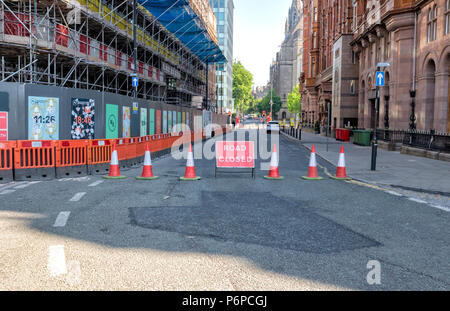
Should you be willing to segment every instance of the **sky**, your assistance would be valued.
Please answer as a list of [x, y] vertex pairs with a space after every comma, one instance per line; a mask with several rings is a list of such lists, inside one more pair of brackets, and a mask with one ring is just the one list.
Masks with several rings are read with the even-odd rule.
[[235, 9], [234, 12], [234, 39], [233, 58], [237, 61], [241, 61], [245, 68], [253, 74], [254, 80], [254, 86], [261, 86], [266, 85], [270, 78], [270, 64], [275, 57], [284, 38], [285, 23], [292, 0], [234, 0]]

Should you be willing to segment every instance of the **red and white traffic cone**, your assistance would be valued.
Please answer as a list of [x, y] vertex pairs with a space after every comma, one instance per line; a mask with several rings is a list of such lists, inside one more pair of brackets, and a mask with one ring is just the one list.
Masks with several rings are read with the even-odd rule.
[[345, 157], [344, 150], [344, 146], [341, 146], [341, 150], [340, 152], [339, 159], [337, 167], [336, 176], [331, 177], [332, 179], [341, 180], [351, 180], [351, 178], [347, 177], [346, 170]]
[[268, 176], [264, 176], [265, 179], [274, 180], [281, 180], [285, 178], [279, 175], [278, 163], [279, 164], [277, 151], [276, 149], [276, 145], [274, 145], [273, 148], [271, 157], [271, 161], [270, 165], [269, 174]]
[[315, 146], [313, 145], [311, 150], [311, 154], [310, 158], [308, 174], [307, 176], [303, 176], [302, 178], [306, 180], [322, 180], [323, 178], [318, 176], [317, 164], [315, 150]]
[[192, 149], [192, 145], [190, 143], [187, 159], [187, 163], [186, 167], [185, 176], [184, 177], [180, 177], [180, 180], [185, 181], [193, 181], [200, 180], [201, 178], [196, 176], [195, 169], [193, 153]]
[[140, 177], [136, 177], [136, 179], [141, 180], [154, 180], [159, 178], [158, 176], [154, 176], [152, 168], [152, 163], [150, 149], [148, 144], [147, 142], [146, 147], [144, 162], [142, 175]]
[[121, 176], [120, 171], [119, 165], [118, 154], [116, 149], [116, 145], [114, 143], [111, 158], [109, 175], [107, 176], [103, 176], [103, 178], [108, 179], [122, 179], [126, 178], [125, 176]]

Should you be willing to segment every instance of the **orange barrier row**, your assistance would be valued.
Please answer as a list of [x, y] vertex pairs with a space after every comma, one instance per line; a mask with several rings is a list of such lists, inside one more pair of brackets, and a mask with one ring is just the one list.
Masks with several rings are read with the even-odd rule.
[[[147, 143], [152, 153], [166, 152], [173, 147], [178, 147], [183, 144], [202, 140], [206, 138], [204, 131], [197, 131], [184, 136], [182, 132], [178, 133], [159, 134], [133, 138], [84, 140], [40, 141], [33, 141], [25, 140], [0, 142], [0, 181], [42, 179], [75, 175], [96, 174], [103, 174], [108, 172], [113, 145], [117, 148], [119, 160], [124, 167], [131, 167], [143, 162]], [[223, 133], [229, 130], [223, 127]]]

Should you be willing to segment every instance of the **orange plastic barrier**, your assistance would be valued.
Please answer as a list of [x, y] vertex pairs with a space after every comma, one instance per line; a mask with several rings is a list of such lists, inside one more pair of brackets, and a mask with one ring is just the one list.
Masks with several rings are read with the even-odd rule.
[[17, 141], [17, 145], [14, 151], [15, 158], [14, 169], [40, 168], [49, 168], [55, 166], [55, 151], [56, 141]]
[[80, 175], [86, 175], [88, 172], [87, 168], [88, 162], [88, 154], [89, 140], [70, 140], [66, 141], [56, 141], [56, 174], [58, 178], [63, 176]]
[[115, 144], [117, 150], [118, 156], [119, 161], [125, 161], [129, 159], [129, 143], [130, 139], [128, 138], [123, 138], [119, 139], [116, 139], [112, 142]]
[[88, 165], [102, 164], [106, 163], [110, 163], [111, 159], [112, 147], [111, 141], [109, 140], [90, 140], [89, 142], [88, 155]]
[[106, 174], [109, 170], [109, 165], [111, 160], [112, 146], [111, 140], [90, 140], [87, 155], [88, 170], [88, 174]]
[[14, 141], [0, 141], [0, 182], [8, 182], [13, 180], [13, 169], [14, 165], [13, 160], [13, 150], [16, 146], [16, 142]]
[[56, 141], [32, 141], [29, 140], [25, 141], [17, 141], [16, 149], [14, 147], [14, 160], [15, 180], [45, 179], [54, 178], [55, 176], [55, 162], [56, 160], [55, 155]]

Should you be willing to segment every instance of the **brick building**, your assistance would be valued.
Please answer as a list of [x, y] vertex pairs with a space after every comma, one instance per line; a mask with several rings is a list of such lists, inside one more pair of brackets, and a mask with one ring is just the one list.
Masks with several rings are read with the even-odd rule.
[[304, 0], [304, 42], [303, 71], [300, 78], [300, 90], [302, 94], [302, 118], [305, 125], [313, 125], [317, 120], [322, 124], [326, 124], [328, 102], [331, 102], [331, 117], [332, 129], [350, 125], [371, 129], [375, 124], [375, 74], [378, 62], [388, 62], [391, 66], [386, 69], [386, 86], [380, 89], [380, 107], [377, 126], [381, 128], [401, 129], [416, 128], [420, 130], [428, 130], [433, 129], [440, 132], [450, 132], [449, 66], [450, 62], [450, 0]]
[[355, 55], [349, 43], [353, 40], [352, 27], [353, 13], [352, 15], [353, 4], [351, 0], [304, 0], [304, 39], [303, 72], [300, 78], [300, 91], [302, 95], [302, 119], [304, 124], [312, 126], [317, 121], [325, 127], [328, 117], [328, 106], [330, 103], [332, 124], [334, 128], [346, 125], [356, 125], [358, 108], [356, 88], [358, 77], [358, 68]]

